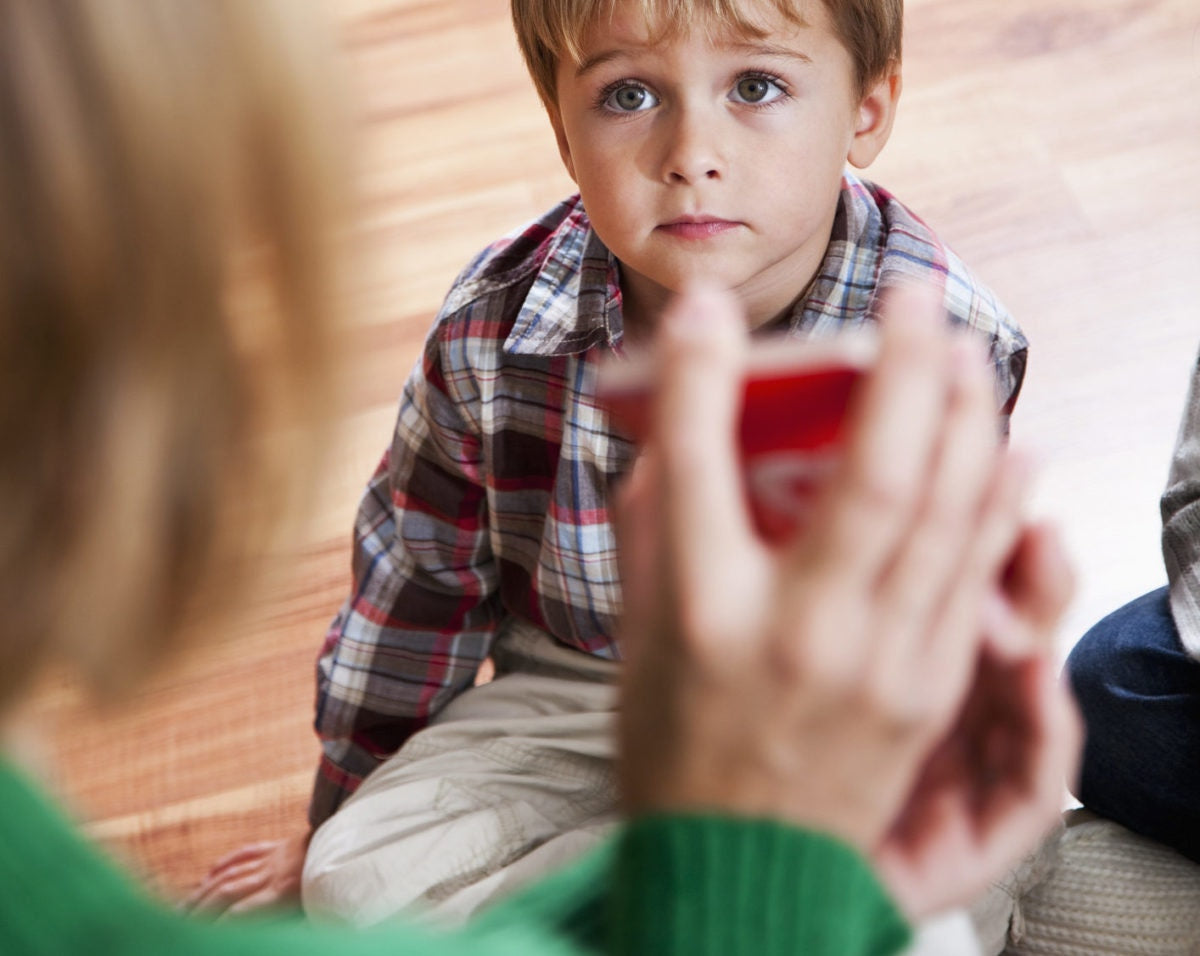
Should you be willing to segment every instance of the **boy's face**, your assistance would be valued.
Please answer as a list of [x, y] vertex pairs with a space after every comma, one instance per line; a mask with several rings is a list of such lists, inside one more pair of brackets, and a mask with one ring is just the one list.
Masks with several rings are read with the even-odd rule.
[[762, 41], [701, 26], [652, 45], [653, 33], [629, 0], [618, 0], [612, 19], [602, 15], [584, 37], [581, 66], [564, 60], [557, 70], [557, 116], [551, 114], [562, 155], [597, 233], [620, 261], [627, 320], [640, 323], [657, 313], [668, 296], [696, 278], [714, 281], [738, 291], [755, 326], [782, 312], [804, 289], [822, 261], [830, 236], [844, 164], [868, 165], [887, 139], [899, 87], [899, 74], [889, 76], [860, 98], [852, 59], [835, 34], [823, 3], [808, 2], [804, 27], [790, 24], [763, 0], [750, 0], [747, 7], [770, 32]]

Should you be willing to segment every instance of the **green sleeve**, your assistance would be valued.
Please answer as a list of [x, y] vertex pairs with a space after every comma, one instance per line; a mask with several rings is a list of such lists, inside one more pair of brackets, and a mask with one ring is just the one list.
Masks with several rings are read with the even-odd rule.
[[247, 919], [218, 923], [186, 918], [152, 900], [89, 845], [34, 788], [0, 761], [0, 952], [8, 956], [234, 956], [425, 956], [573, 956], [608, 953], [705, 956], [712, 954], [880, 956], [898, 951], [909, 932], [862, 859], [835, 840], [772, 822], [698, 816], [643, 819], [625, 828], [616, 839], [579, 862], [498, 906], [460, 931], [443, 933], [400, 923], [360, 932], [345, 927], [315, 926], [296, 919]]
[[618, 840], [607, 927], [613, 950], [635, 956], [726, 956], [730, 954], [832, 956], [881, 956], [901, 951], [910, 941], [911, 931], [863, 858], [838, 840], [773, 821], [709, 817], [644, 819], [631, 824]]
[[[301, 956], [570, 956], [588, 951], [559, 935], [554, 920], [509, 921], [453, 933], [440, 933], [414, 925], [394, 925], [361, 932], [343, 926], [313, 925], [296, 916], [241, 919], [219, 922], [188, 918], [154, 900], [85, 840], [48, 800], [0, 757], [0, 953], [4, 956]], [[565, 887], [547, 880], [548, 900], [578, 886], [587, 873], [576, 869]], [[554, 902], [554, 909], [579, 908], [577, 903]]]
[[712, 815], [646, 817], [626, 826], [618, 837], [577, 865], [491, 909], [473, 924], [480, 929], [513, 924], [539, 925], [586, 950], [648, 956], [729, 956], [735, 954], [806, 956], [884, 956], [902, 951], [911, 940], [911, 930], [879, 883], [871, 868], [854, 850], [834, 838], [768, 820], [751, 820]]

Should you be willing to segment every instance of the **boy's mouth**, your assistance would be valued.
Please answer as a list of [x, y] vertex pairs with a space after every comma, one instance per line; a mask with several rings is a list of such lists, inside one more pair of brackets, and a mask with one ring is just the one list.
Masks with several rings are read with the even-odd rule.
[[675, 238], [690, 240], [701, 240], [711, 238], [739, 226], [738, 222], [705, 215], [685, 215], [659, 225], [656, 229]]

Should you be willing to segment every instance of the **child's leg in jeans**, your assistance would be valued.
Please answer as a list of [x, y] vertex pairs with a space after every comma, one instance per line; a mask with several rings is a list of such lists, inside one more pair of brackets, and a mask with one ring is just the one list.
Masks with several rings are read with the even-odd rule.
[[1165, 587], [1137, 599], [1099, 622], [1080, 640], [1067, 661], [1066, 670], [1077, 695], [1086, 725], [1086, 743], [1077, 797], [1090, 809], [1140, 834], [1161, 841], [1200, 863], [1200, 664], [1183, 652], [1169, 608]]
[[612, 729], [616, 665], [564, 647], [536, 629], [518, 624], [506, 629], [496, 642], [497, 678], [454, 700], [430, 727], [412, 737], [398, 753], [383, 764], [313, 837], [304, 869], [303, 897], [306, 910], [374, 924], [403, 909], [427, 912], [439, 920], [454, 922], [582, 854], [601, 840], [615, 822]]

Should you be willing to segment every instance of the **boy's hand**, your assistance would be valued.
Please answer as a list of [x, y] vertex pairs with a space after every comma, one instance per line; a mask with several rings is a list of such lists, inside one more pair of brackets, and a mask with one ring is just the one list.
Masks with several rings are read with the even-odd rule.
[[201, 912], [216, 916], [233, 915], [271, 907], [291, 906], [298, 903], [304, 859], [312, 833], [307, 829], [302, 833], [284, 839], [247, 845], [218, 861], [184, 904], [185, 910]]
[[[962, 714], [965, 696], [977, 673], [993, 597], [1022, 535], [1027, 471], [997, 441], [991, 379], [982, 356], [965, 343], [951, 344], [937, 298], [903, 289], [893, 295], [884, 320], [881, 354], [852, 407], [845, 458], [801, 538], [786, 547], [770, 548], [754, 533], [742, 494], [733, 437], [744, 340], [732, 300], [716, 294], [682, 297], [665, 316], [659, 350], [664, 358], [653, 437], [629, 484], [620, 525], [627, 661], [620, 722], [623, 799], [631, 812], [703, 809], [780, 818], [835, 833], [870, 856], [894, 845], [903, 815], [921, 804], [932, 753]], [[1057, 725], [1036, 745], [1038, 779], [1061, 772], [1064, 751], [1072, 749]], [[893, 887], [899, 900], [915, 916], [931, 894]], [[1024, 790], [1014, 805], [1043, 820]], [[901, 856], [891, 850], [884, 877], [898, 875]], [[999, 876], [991, 857], [975, 868]], [[938, 822], [928, 835], [946, 836]]]

